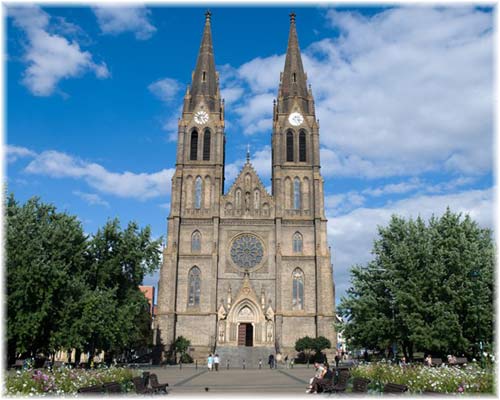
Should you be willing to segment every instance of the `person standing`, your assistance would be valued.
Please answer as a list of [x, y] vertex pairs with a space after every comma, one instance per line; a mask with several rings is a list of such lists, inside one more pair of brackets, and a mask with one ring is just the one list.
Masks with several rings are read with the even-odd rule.
[[268, 363], [270, 367], [271, 370], [274, 366], [274, 355], [272, 354], [269, 355]]
[[213, 362], [213, 358], [212, 354], [209, 354], [207, 361], [207, 367], [209, 371], [212, 371]]
[[220, 360], [219, 355], [217, 354], [215, 354], [213, 361], [214, 362], [215, 370], [216, 371], [218, 371]]

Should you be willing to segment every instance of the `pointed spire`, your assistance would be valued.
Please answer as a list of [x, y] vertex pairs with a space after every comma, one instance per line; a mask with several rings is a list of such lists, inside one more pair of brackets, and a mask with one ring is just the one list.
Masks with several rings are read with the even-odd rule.
[[247, 144], [246, 162], [249, 163], [250, 161], [250, 146], [251, 145]]
[[[284, 70], [282, 74], [280, 95], [285, 100], [290, 97], [298, 96], [304, 99], [308, 99], [307, 80], [306, 75], [304, 71], [296, 29], [296, 15], [293, 11], [290, 15], [290, 29]], [[289, 102], [285, 101], [285, 108]]]
[[191, 111], [201, 99], [199, 97], [204, 97], [206, 102], [209, 105], [210, 111], [215, 111], [215, 107], [216, 103], [215, 99], [217, 95], [217, 77], [215, 67], [214, 55], [211, 31], [211, 13], [208, 9], [205, 15], [205, 24], [200, 48], [195, 70], [193, 74], [191, 93], [192, 98], [191, 107]]

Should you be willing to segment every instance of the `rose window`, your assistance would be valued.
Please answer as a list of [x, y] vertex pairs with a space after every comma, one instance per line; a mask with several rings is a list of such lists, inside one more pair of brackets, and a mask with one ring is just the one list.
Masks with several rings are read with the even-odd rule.
[[242, 268], [253, 268], [261, 262], [264, 254], [263, 247], [260, 241], [255, 235], [246, 234], [238, 237], [233, 243], [231, 249], [231, 259], [236, 265]]

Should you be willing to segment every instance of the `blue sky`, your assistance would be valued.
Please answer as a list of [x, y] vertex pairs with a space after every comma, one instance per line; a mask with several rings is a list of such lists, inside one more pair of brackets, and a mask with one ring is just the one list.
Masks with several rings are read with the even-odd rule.
[[[441, 214], [448, 205], [454, 211], [468, 213], [484, 227], [493, 227], [493, 141], [493, 94], [493, 10], [482, 7], [314, 7], [294, 6], [304, 64], [316, 101], [316, 110], [320, 123], [322, 169], [325, 185], [329, 240], [332, 248], [337, 302], [348, 286], [350, 266], [368, 261], [377, 226], [385, 224], [393, 213], [411, 217]], [[6, 34], [6, 151], [8, 188], [21, 202], [35, 195], [80, 218], [86, 232], [93, 233], [109, 218], [118, 217], [123, 225], [132, 220], [151, 226], [155, 236], [165, 236], [172, 173], [175, 167], [176, 127], [184, 92], [190, 81], [200, 43], [206, 7], [177, 8], [173, 7], [11, 7], [7, 7]], [[270, 145], [272, 102], [276, 95], [287, 43], [290, 7], [212, 7], [212, 30], [217, 68], [220, 73], [222, 93], [226, 100], [226, 191], [244, 162], [246, 145], [250, 144], [253, 162], [265, 185], [270, 186]], [[156, 283], [157, 277], [148, 277], [144, 283]]]

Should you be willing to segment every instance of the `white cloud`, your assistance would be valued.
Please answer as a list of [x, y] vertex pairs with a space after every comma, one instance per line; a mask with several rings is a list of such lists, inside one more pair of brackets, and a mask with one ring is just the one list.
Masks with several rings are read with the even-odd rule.
[[[23, 58], [27, 65], [22, 82], [35, 96], [50, 96], [55, 90], [60, 80], [80, 76], [89, 71], [93, 72], [99, 78], [106, 78], [110, 75], [105, 63], [96, 64], [89, 52], [81, 50], [79, 44], [75, 41], [69, 41], [61, 35], [48, 33], [50, 16], [38, 7], [31, 7], [16, 7], [8, 8], [8, 15], [12, 17], [15, 25], [25, 32], [28, 40]], [[67, 29], [67, 24], [62, 28]]]
[[[322, 172], [327, 176], [374, 178], [397, 176], [417, 176], [422, 173], [438, 171], [475, 175], [491, 172], [493, 159], [493, 14], [476, 8], [461, 7], [408, 7], [392, 8], [371, 16], [362, 16], [349, 11], [327, 11], [327, 18], [332, 27], [340, 31], [341, 36], [321, 39], [302, 49], [302, 56], [316, 102], [316, 114], [320, 121]], [[226, 65], [220, 68], [223, 91], [232, 99], [227, 105], [227, 115], [236, 115], [240, 131], [246, 135], [269, 134], [271, 129], [272, 100], [277, 94], [280, 73], [284, 66], [284, 55], [273, 55], [253, 59], [237, 68]]]
[[[428, 7], [405, 7], [388, 10], [370, 17], [363, 17], [351, 12], [328, 11], [330, 23], [342, 33], [336, 40], [325, 39], [310, 46], [304, 59], [317, 100], [317, 114], [323, 126], [322, 144], [341, 154], [347, 154], [371, 161], [375, 170], [380, 170], [380, 174], [415, 174], [432, 169], [444, 169], [474, 173], [489, 171], [492, 167], [492, 131], [493, 69], [492, 14], [467, 7], [432, 8]], [[324, 134], [324, 126], [331, 130], [328, 135]], [[399, 165], [405, 165], [405, 170], [400, 170]]]
[[424, 185], [418, 178], [414, 178], [409, 181], [405, 182], [395, 183], [388, 184], [377, 188], [371, 188], [363, 190], [363, 194], [377, 197], [388, 194], [402, 194], [410, 192], [420, 188]]
[[182, 86], [177, 80], [169, 78], [165, 78], [156, 81], [148, 86], [148, 90], [156, 96], [161, 100], [168, 103], [175, 99], [180, 90]]
[[364, 264], [370, 260], [373, 241], [377, 234], [377, 226], [384, 226], [389, 222], [391, 215], [396, 214], [407, 218], [420, 216], [428, 221], [432, 214], [437, 216], [442, 215], [448, 205], [452, 212], [460, 212], [468, 215], [482, 226], [493, 228], [493, 189], [465, 191], [458, 193], [443, 195], [420, 195], [395, 202], [380, 208], [358, 208], [343, 216], [334, 216], [335, 210], [330, 208], [327, 212], [329, 220], [328, 225], [329, 242], [333, 245], [332, 250], [335, 280], [337, 285], [337, 299], [344, 294], [342, 288], [347, 288], [349, 280], [349, 269], [356, 264]]
[[83, 179], [91, 187], [103, 193], [111, 194], [120, 197], [144, 200], [155, 197], [167, 195], [170, 191], [170, 180], [175, 170], [173, 169], [164, 169], [155, 173], [137, 173], [127, 172], [117, 173], [108, 171], [100, 165], [95, 163], [89, 163], [61, 152], [53, 151], [45, 151], [39, 155], [26, 167], [25, 171], [32, 174], [45, 175], [56, 178], [66, 178]]
[[32, 157], [37, 156], [35, 152], [24, 147], [12, 145], [7, 145], [6, 150], [7, 159], [8, 163], [11, 163], [16, 161], [20, 158], [28, 157]]
[[105, 34], [117, 35], [126, 32], [134, 32], [136, 39], [143, 40], [149, 39], [157, 30], [151, 23], [149, 20], [150, 12], [148, 9], [141, 7], [103, 6], [99, 6], [92, 8], [97, 18], [100, 29]]
[[109, 208], [109, 203], [101, 198], [99, 195], [92, 193], [87, 193], [79, 191], [73, 191], [73, 194], [79, 197], [91, 205], [101, 205], [105, 207]]

